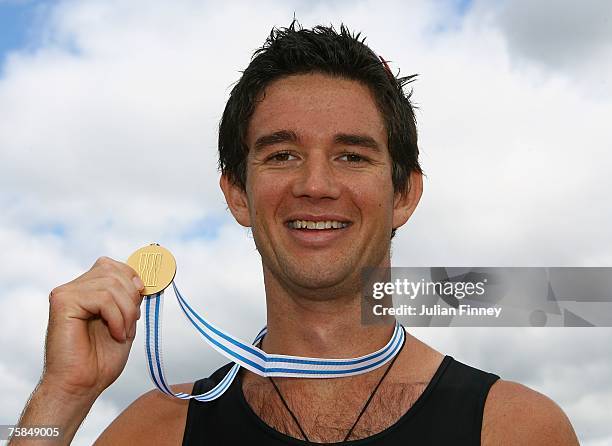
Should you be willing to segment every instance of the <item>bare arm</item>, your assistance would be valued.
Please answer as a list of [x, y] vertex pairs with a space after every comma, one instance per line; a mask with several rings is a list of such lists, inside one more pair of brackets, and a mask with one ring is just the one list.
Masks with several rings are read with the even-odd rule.
[[[60, 440], [54, 439], [53, 444], [69, 445], [79, 426], [100, 394], [113, 383], [124, 369], [135, 334], [137, 320], [140, 316], [139, 308], [142, 298], [138, 290], [143, 290], [143, 285], [136, 272], [126, 264], [102, 256], [86, 273], [70, 282], [54, 289], [49, 296], [50, 311], [45, 347], [45, 365], [41, 380], [23, 411], [19, 423], [20, 427], [48, 425], [58, 426], [62, 434]], [[49, 440], [12, 437], [11, 445], [26, 445], [50, 444]]]
[[538, 446], [578, 446], [579, 443], [571, 423], [561, 408], [548, 397], [525, 386], [514, 382], [499, 380], [491, 388], [485, 406], [481, 439], [483, 446], [529, 445]]
[[[143, 395], [135, 401], [118, 416], [107, 428], [96, 441], [95, 446], [113, 446], [127, 443], [131, 446], [148, 445], [154, 444], [159, 445], [178, 445], [182, 442], [185, 426], [188, 407], [188, 401], [169, 397], [155, 389]], [[174, 392], [192, 393], [193, 383], [170, 386]]]
[[14, 437], [9, 444], [15, 446], [20, 445], [59, 444], [69, 444], [93, 404], [94, 400], [64, 393], [59, 389], [41, 382], [34, 391], [21, 416], [18, 426], [24, 427], [31, 426], [59, 426], [61, 438], [52, 440]]

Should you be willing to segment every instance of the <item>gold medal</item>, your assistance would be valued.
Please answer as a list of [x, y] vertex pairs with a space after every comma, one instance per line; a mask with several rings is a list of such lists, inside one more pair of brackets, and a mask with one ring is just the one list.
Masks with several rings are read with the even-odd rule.
[[174, 278], [176, 273], [176, 262], [173, 255], [166, 249], [155, 243], [141, 248], [131, 254], [126, 263], [137, 271], [145, 287], [141, 292], [142, 296], [147, 296], [155, 294], [162, 291], [170, 285]]

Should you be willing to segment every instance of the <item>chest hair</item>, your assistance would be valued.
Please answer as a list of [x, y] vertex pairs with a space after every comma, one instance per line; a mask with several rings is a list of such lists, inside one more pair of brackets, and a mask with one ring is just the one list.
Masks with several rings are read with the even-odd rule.
[[[280, 387], [283, 396], [304, 430], [310, 441], [325, 443], [338, 442], [343, 440], [360, 413], [375, 385], [373, 385], [361, 388], [345, 389], [332, 395], [323, 395], [310, 392], [286, 392]], [[426, 388], [428, 382], [400, 383], [383, 383], [374, 396], [368, 407], [355, 427], [349, 439], [354, 440], [371, 436], [384, 430], [399, 420], [413, 405]], [[298, 427], [269, 381], [265, 380], [243, 386], [243, 392], [246, 400], [257, 415], [268, 425], [278, 431], [295, 438], [304, 439]]]

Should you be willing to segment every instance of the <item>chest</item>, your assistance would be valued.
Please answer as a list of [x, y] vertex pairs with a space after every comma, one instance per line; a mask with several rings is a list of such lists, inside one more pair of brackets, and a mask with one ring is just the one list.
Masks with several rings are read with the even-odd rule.
[[[303, 439], [299, 425], [311, 441], [326, 443], [343, 441], [350, 429], [355, 425], [349, 439], [353, 440], [367, 437], [383, 431], [398, 421], [414, 404], [426, 388], [428, 382], [407, 383], [391, 383], [380, 387], [375, 393], [362, 414], [361, 413], [374, 389], [370, 386], [345, 387], [335, 391], [315, 391], [303, 389], [298, 391], [279, 388], [288, 407], [286, 407], [278, 393], [271, 384], [265, 383], [243, 387], [244, 397], [252, 409], [267, 425], [280, 432], [296, 438]], [[294, 419], [289, 411], [293, 412]]]

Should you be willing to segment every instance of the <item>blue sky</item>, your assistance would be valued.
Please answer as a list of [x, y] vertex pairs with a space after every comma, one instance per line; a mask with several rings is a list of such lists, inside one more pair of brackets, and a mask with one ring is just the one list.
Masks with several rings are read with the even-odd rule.
[[10, 1], [0, 0], [0, 63], [4, 64], [6, 54], [12, 50], [18, 49], [32, 44], [35, 31], [35, 24], [40, 16], [41, 8], [45, 8], [54, 2], [50, 0], [45, 1], [41, 0]]
[[[7, 57], [11, 52], [33, 50], [41, 46], [41, 30], [53, 7], [57, 4], [59, 0], [0, 0], [0, 78], [3, 76]], [[187, 240], [200, 237], [206, 239], [216, 238], [218, 234], [217, 229], [220, 223], [230, 219], [229, 215], [220, 216], [216, 215], [198, 219], [188, 226], [182, 234], [180, 238]], [[447, 10], [452, 11], [451, 16], [445, 16], [445, 20], [436, 24], [434, 28], [436, 32], [448, 31], [462, 17], [468, 13], [473, 0], [439, 0], [439, 5], [444, 5]], [[61, 237], [67, 236], [67, 226], [59, 222], [50, 221], [26, 225], [33, 235], [49, 234]]]
[[[9, 51], [36, 44], [36, 30], [35, 26], [42, 14], [43, 10], [56, 3], [56, 0], [0, 0], [0, 63], [3, 65], [6, 55]], [[447, 0], [459, 15], [464, 15], [469, 9], [472, 4], [472, 0]]]
[[472, 0], [452, 0], [452, 2], [455, 7], [456, 11], [460, 14], [465, 14], [468, 10], [472, 4]]
[[[550, 3], [525, 0], [388, 0], [383, 5], [373, 0], [322, 2], [263, 0], [260, 8], [249, 8], [247, 1], [87, 0], [61, 0], [0, 0], [0, 281], [0, 339], [4, 339], [0, 364], [0, 424], [14, 422], [40, 375], [50, 289], [84, 273], [101, 254], [122, 260], [138, 247], [156, 240], [171, 249], [180, 265], [178, 284], [205, 315], [240, 338], [250, 338], [266, 319], [260, 259], [251, 233], [234, 221], [219, 190], [216, 152], [218, 123], [231, 86], [272, 27], [287, 25], [294, 13], [304, 26], [342, 22], [363, 33], [371, 47], [392, 61], [391, 70], [420, 75], [413, 85], [423, 166], [427, 173], [424, 195], [415, 214], [394, 240], [393, 265], [514, 266], [609, 266], [612, 262], [612, 206], [606, 192], [612, 188], [609, 119], [612, 109], [612, 93], [604, 81], [612, 76], [612, 33], [599, 19], [612, 16], [612, 3], [562, 2], [552, 10]], [[611, 328], [466, 330], [422, 329], [415, 335], [435, 348], [469, 364], [525, 384], [553, 398], [568, 413], [585, 446], [612, 445], [612, 393]], [[170, 304], [164, 317], [170, 379], [186, 382], [209, 374], [224, 358], [204, 347], [186, 324], [176, 305]], [[140, 340], [123, 374], [95, 405], [73, 445], [88, 445], [130, 401], [150, 388]], [[5, 58], [12, 50], [20, 57]]]

